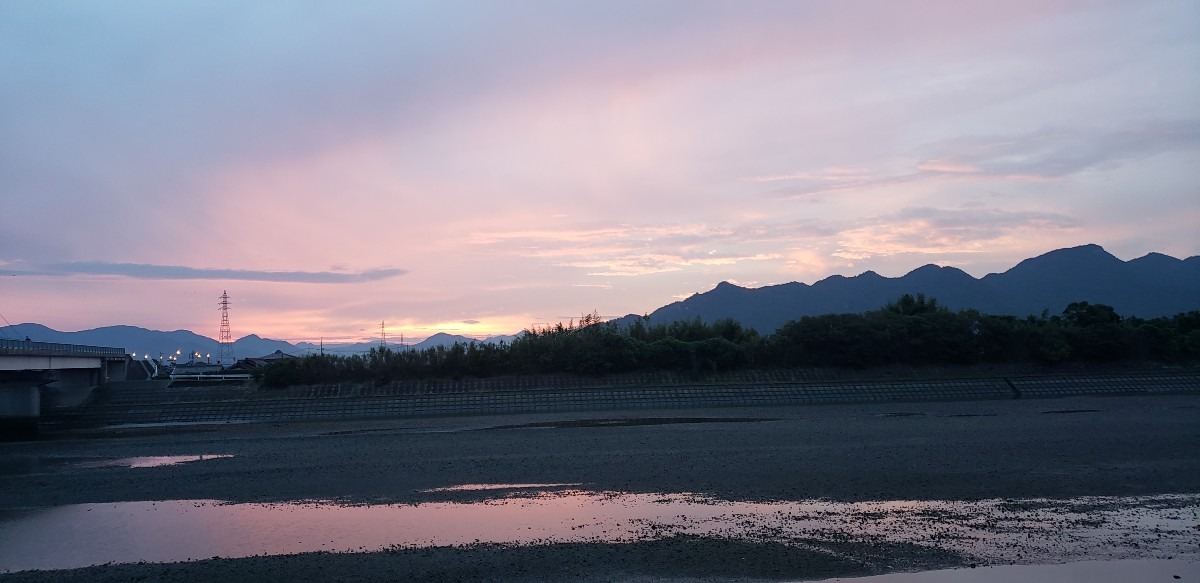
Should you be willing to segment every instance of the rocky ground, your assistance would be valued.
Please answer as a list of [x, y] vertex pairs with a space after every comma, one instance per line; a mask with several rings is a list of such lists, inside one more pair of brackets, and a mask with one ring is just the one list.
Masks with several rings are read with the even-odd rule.
[[[0, 444], [0, 507], [23, 508], [94, 502], [188, 499], [210, 499], [243, 502], [330, 500], [358, 503], [409, 503], [476, 500], [501, 494], [485, 491], [427, 491], [460, 484], [569, 483], [592, 491], [697, 493], [725, 500], [966, 500], [1144, 496], [1200, 493], [1200, 396], [1186, 395], [937, 403], [717, 409], [309, 423], [140, 428], [53, 435], [34, 442]], [[938, 545], [824, 540], [801, 545], [769, 540], [713, 539], [677, 533], [663, 538], [618, 543], [578, 542], [516, 547], [488, 545], [343, 554], [310, 554], [159, 564], [109, 565], [69, 571], [38, 571], [1, 575], [3, 581], [243, 580], [346, 581], [432, 580], [436, 581], [783, 580], [855, 575], [966, 564], [977, 559]], [[223, 459], [136, 470], [102, 463], [119, 457], [226, 454]]]

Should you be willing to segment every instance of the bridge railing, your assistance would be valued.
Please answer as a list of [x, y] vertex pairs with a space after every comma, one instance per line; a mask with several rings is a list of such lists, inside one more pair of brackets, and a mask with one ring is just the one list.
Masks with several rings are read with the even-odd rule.
[[0, 354], [6, 355], [59, 356], [83, 356], [121, 358], [127, 355], [124, 348], [41, 342], [31, 341], [0, 339]]

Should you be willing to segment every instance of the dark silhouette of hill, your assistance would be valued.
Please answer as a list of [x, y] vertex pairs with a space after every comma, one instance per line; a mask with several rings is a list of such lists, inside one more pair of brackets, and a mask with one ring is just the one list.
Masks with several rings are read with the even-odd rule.
[[[140, 358], [147, 356], [153, 359], [174, 355], [178, 350], [180, 359], [187, 361], [193, 352], [199, 352], [202, 360], [218, 362], [219, 344], [217, 340], [186, 330], [162, 331], [124, 325], [110, 326], [74, 332], [59, 331], [37, 323], [24, 323], [0, 328], [0, 339], [22, 340], [27, 337], [38, 342], [91, 345], [122, 348]], [[296, 356], [323, 351], [334, 354], [364, 353], [380, 345], [377, 341], [349, 344], [327, 343], [323, 347], [315, 343], [301, 342], [294, 344], [285, 341], [264, 338], [251, 334], [233, 341], [232, 352], [235, 359], [263, 356], [277, 351]], [[465, 336], [437, 333], [419, 343], [406, 347], [415, 350], [441, 346], [449, 346], [455, 343], [465, 344], [480, 342]], [[485, 339], [483, 343], [511, 342], [517, 336], [498, 336]], [[389, 343], [389, 348], [396, 350], [400, 348], [396, 343]]]
[[[191, 352], [199, 352], [204, 360], [208, 360], [210, 355], [213, 362], [218, 361], [219, 347], [218, 341], [187, 330], [161, 331], [125, 325], [110, 326], [73, 332], [58, 331], [40, 324], [26, 323], [0, 328], [0, 337], [20, 340], [27, 337], [34, 341], [41, 342], [117, 347], [136, 354], [140, 357], [147, 355], [151, 358], [167, 357], [179, 351], [180, 358], [186, 362]], [[286, 342], [262, 338], [252, 334], [235, 341], [232, 346], [233, 356], [237, 358], [254, 357], [272, 353], [277, 350], [295, 354], [296, 347]]]
[[[1094, 244], [1052, 251], [1023, 261], [1003, 273], [993, 273], [977, 279], [957, 268], [926, 265], [897, 278], [888, 278], [871, 271], [852, 277], [835, 275], [809, 285], [796, 282], [753, 289], [722, 282], [712, 290], [660, 308], [649, 314], [652, 325], [699, 318], [706, 323], [729, 317], [766, 335], [787, 322], [805, 316], [835, 313], [861, 313], [876, 309], [904, 294], [923, 294], [952, 309], [974, 309], [987, 314], [1020, 316], [1058, 314], [1071, 302], [1083, 301], [1111, 305], [1120, 315], [1152, 318], [1200, 309], [1200, 256], [1181, 260], [1155, 252], [1126, 263]], [[617, 323], [628, 324], [638, 316], [626, 316]]]
[[[1081, 301], [1110, 305], [1121, 315], [1153, 318], [1200, 309], [1200, 255], [1181, 260], [1155, 252], [1129, 261], [1121, 261], [1096, 244], [1052, 251], [1023, 261], [1003, 273], [993, 273], [977, 279], [957, 268], [925, 265], [897, 278], [886, 278], [870, 270], [854, 277], [835, 275], [809, 285], [795, 282], [752, 289], [723, 282], [711, 290], [662, 307], [650, 313], [652, 325], [699, 318], [706, 323], [729, 317], [766, 335], [785, 323], [806, 316], [836, 313], [862, 313], [877, 309], [905, 294], [936, 298], [940, 305], [953, 309], [975, 309], [985, 314], [1022, 316], [1060, 313], [1069, 303]], [[37, 323], [0, 327], [0, 338], [118, 347], [153, 358], [180, 350], [182, 357], [196, 350], [216, 362], [219, 346], [216, 340], [185, 330], [166, 332], [130, 326], [112, 326], [74, 332], [60, 332]], [[292, 344], [251, 334], [233, 342], [234, 358], [256, 357], [279, 351], [296, 355], [318, 352], [323, 347], [310, 343]], [[440, 333], [408, 348], [417, 349], [474, 342], [471, 338]], [[322, 350], [333, 353], [362, 353], [378, 345], [374, 341], [355, 344], [326, 344]], [[484, 339], [484, 343], [512, 342], [514, 335]], [[631, 315], [616, 320], [619, 325], [629, 325], [639, 316]]]

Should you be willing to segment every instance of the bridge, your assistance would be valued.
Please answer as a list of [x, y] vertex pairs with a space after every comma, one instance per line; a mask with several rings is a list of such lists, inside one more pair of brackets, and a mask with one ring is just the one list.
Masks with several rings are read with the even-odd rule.
[[36, 434], [43, 398], [56, 405], [74, 405], [83, 402], [94, 388], [112, 381], [126, 380], [128, 356], [123, 348], [106, 347], [0, 339], [0, 437], [26, 437]]

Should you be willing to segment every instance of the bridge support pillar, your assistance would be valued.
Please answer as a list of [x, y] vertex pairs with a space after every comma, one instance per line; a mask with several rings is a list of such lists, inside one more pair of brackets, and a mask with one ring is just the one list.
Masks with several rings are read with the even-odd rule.
[[41, 390], [40, 395], [42, 406], [47, 408], [60, 407], [75, 407], [83, 405], [92, 395], [94, 390], [104, 383], [104, 369], [66, 369], [46, 372], [44, 381], [39, 383]]
[[0, 384], [0, 440], [30, 439], [37, 436], [40, 413], [40, 395], [39, 388], [35, 382], [23, 383], [6, 382]]

